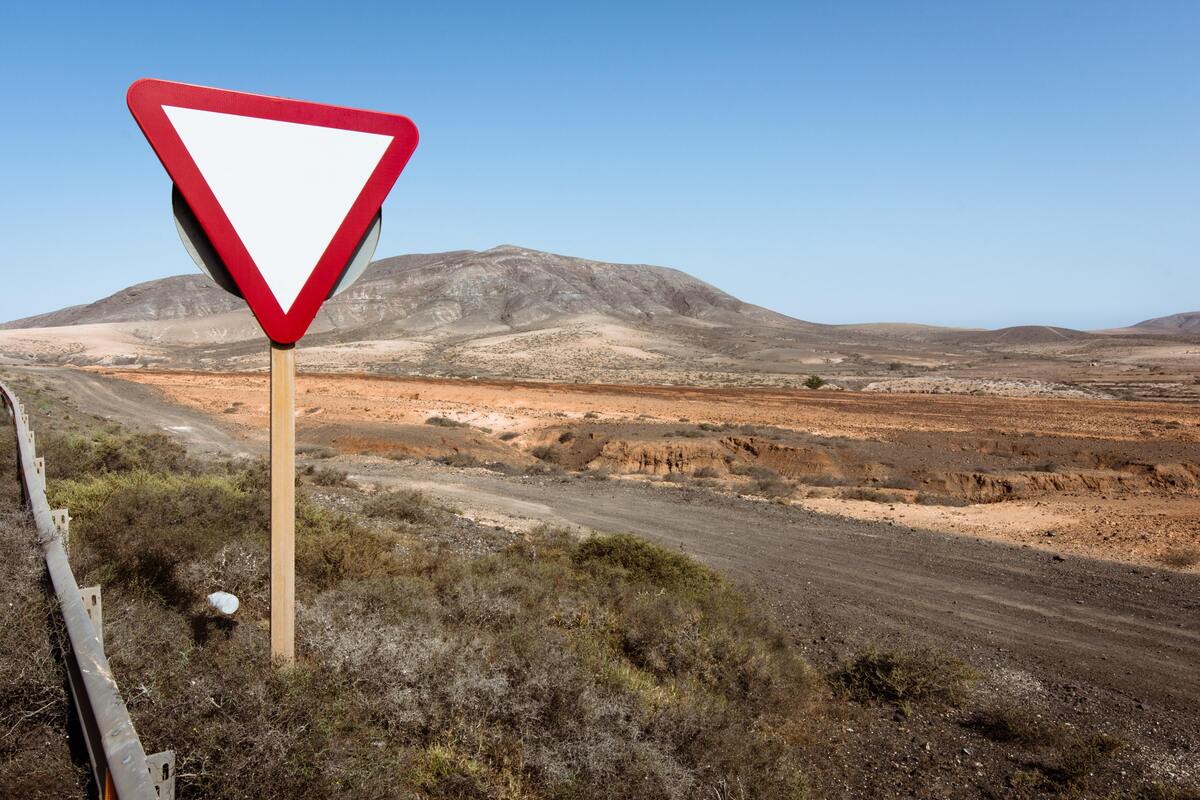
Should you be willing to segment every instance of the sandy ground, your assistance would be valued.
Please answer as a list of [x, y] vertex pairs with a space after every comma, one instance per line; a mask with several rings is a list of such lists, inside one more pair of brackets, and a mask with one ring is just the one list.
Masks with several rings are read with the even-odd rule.
[[[1050, 436], [1080, 436], [1111, 440], [1139, 440], [1161, 437], [1190, 442], [1200, 441], [1200, 406], [1192, 404], [939, 395], [892, 395], [801, 390], [733, 389], [576, 384], [304, 374], [298, 377], [298, 415], [340, 420], [418, 423], [435, 413], [502, 430], [523, 430], [561, 415], [576, 419], [591, 411], [606, 418], [676, 420], [777, 426], [821, 435], [859, 439], [886, 438], [898, 431], [964, 432], [989, 430]], [[164, 390], [171, 398], [212, 413], [227, 413], [232, 421], [260, 429], [268, 416], [266, 374], [113, 370], [104, 373]], [[1180, 427], [1159, 431], [1162, 419]]]
[[[566, 465], [578, 469], [603, 467], [649, 481], [668, 471], [720, 463], [710, 451], [737, 446], [801, 454], [790, 460], [759, 452], [760, 459], [801, 482], [833, 476], [848, 486], [873, 486], [890, 476], [910, 475], [972, 500], [1002, 500], [968, 505], [918, 504], [910, 491], [896, 503], [854, 498], [848, 489], [798, 491], [792, 501], [820, 513], [1006, 541], [1052, 551], [1194, 570], [1200, 567], [1200, 473], [1195, 456], [1200, 430], [1200, 405], [1080, 399], [884, 394], [798, 390], [749, 390], [556, 384], [301, 374], [297, 387], [299, 440], [331, 445], [343, 452], [437, 456], [452, 452], [525, 466], [535, 445], [554, 442], [568, 430], [603, 442]], [[268, 423], [266, 375], [237, 373], [190, 373], [117, 370], [105, 374], [164, 393], [169, 399], [239, 432], [246, 442], [260, 441]], [[697, 423], [765, 426], [795, 435], [795, 441], [713, 434], [707, 439], [677, 439]], [[442, 416], [474, 426], [456, 431], [422, 425], [430, 416]], [[646, 461], [662, 456], [665, 469], [647, 469]], [[497, 439], [504, 431], [522, 434], [510, 444]], [[1060, 462], [1051, 468], [1031, 466], [1043, 461]], [[725, 486], [739, 492], [736, 479]]]

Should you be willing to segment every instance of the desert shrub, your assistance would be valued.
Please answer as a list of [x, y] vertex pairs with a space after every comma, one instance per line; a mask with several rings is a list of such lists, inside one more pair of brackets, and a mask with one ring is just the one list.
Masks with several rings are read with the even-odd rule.
[[597, 419], [601, 416], [598, 412], [592, 411], [587, 411], [583, 416], [584, 419]]
[[842, 499], [859, 500], [881, 503], [899, 503], [904, 501], [905, 497], [893, 491], [888, 491], [866, 487], [851, 487], [840, 493]]
[[483, 462], [469, 453], [459, 452], [455, 452], [438, 458], [438, 462], [454, 467], [465, 468], [483, 466]]
[[992, 741], [1003, 744], [1017, 744], [1027, 747], [1032, 747], [1047, 743], [1054, 738], [1054, 732], [1043, 722], [1029, 712], [1023, 709], [999, 706], [989, 706], [973, 713], [963, 723], [964, 727], [977, 733]]
[[500, 434], [498, 438], [502, 441], [510, 441], [520, 436], [520, 433], [515, 431], [507, 431]]
[[575, 566], [599, 575], [618, 576], [623, 580], [647, 584], [676, 592], [709, 589], [721, 582], [716, 573], [683, 555], [665, 549], [628, 533], [590, 537], [579, 544], [572, 557]]
[[685, 473], [677, 471], [672, 471], [662, 476], [661, 481], [671, 483], [686, 483], [688, 479], [687, 475]]
[[890, 702], [899, 704], [922, 701], [939, 703], [956, 704], [962, 701], [971, 685], [977, 678], [976, 672], [962, 662], [950, 656], [932, 651], [883, 651], [867, 649], [840, 665], [830, 677], [831, 684], [838, 693], [859, 702]]
[[970, 501], [964, 498], [944, 494], [925, 492], [919, 492], [914, 499], [916, 503], [922, 505], [947, 506], [950, 507], [965, 507], [971, 505]]
[[1160, 561], [1165, 565], [1177, 569], [1186, 569], [1200, 564], [1200, 548], [1192, 547], [1177, 547], [1169, 549], [1161, 556]]
[[560, 464], [563, 455], [562, 451], [555, 445], [541, 445], [531, 449], [530, 454], [534, 457], [550, 464]]
[[810, 375], [804, 382], [804, 386], [809, 389], [818, 389], [826, 384], [826, 381], [817, 375]]
[[562, 444], [568, 443], [576, 438], [574, 432], [568, 430], [562, 433], [558, 438], [558, 442]]
[[780, 479], [780, 474], [770, 467], [754, 463], [735, 463], [730, 465], [730, 472], [736, 475], [749, 477], [756, 480], [767, 480]]
[[791, 495], [795, 488], [793, 484], [787, 481], [775, 478], [777, 479], [761, 479], [755, 482], [754, 490], [756, 494], [764, 497], [773, 498], [786, 497]]
[[452, 428], [467, 428], [471, 427], [468, 423], [462, 422], [443, 416], [436, 415], [430, 417], [425, 420], [425, 424], [434, 426]]
[[919, 483], [911, 477], [907, 476], [893, 476], [879, 483], [880, 488], [892, 489], [913, 490], [919, 489]]
[[47, 477], [51, 479], [66, 479], [103, 473], [126, 473], [135, 471], [180, 473], [192, 471], [194, 466], [190, 461], [185, 447], [173, 438], [161, 433], [130, 432], [111, 426], [91, 432], [62, 435], [49, 434], [38, 438], [38, 451], [46, 459]]
[[[1024, 768], [1009, 777], [1009, 784], [1026, 791], [1020, 796], [1043, 796], [1066, 797], [1099, 796], [1088, 791], [1091, 778], [1110, 764], [1113, 754], [1123, 745], [1120, 740], [1105, 733], [1087, 732], [1083, 733], [1056, 728], [1037, 741], [1044, 756], [1027, 763]], [[1105, 797], [1114, 798], [1187, 797], [1164, 787], [1151, 784], [1127, 789]]]
[[353, 485], [346, 471], [332, 468], [319, 468], [313, 468], [309, 474], [313, 483], [319, 486], [328, 487], [341, 487]]
[[722, 473], [720, 470], [712, 466], [706, 466], [694, 470], [693, 475], [694, 478], [703, 479], [712, 479], [721, 477]]
[[295, 453], [299, 456], [316, 459], [326, 459], [335, 457], [338, 453], [334, 448], [321, 445], [298, 445]]
[[235, 480], [225, 476], [182, 476], [137, 472], [125, 474], [108, 473], [86, 480], [67, 481], [51, 485], [51, 505], [69, 508], [74, 519], [71, 529], [73, 544], [79, 544], [76, 571], [88, 581], [104, 585], [119, 583], [154, 593], [172, 604], [185, 605], [193, 599], [178, 580], [177, 567], [184, 561], [213, 554], [227, 541], [264, 535], [269, 525], [269, 496], [261, 489], [240, 487]]
[[363, 507], [363, 512], [371, 517], [384, 518], [418, 524], [426, 524], [434, 522], [442, 518], [440, 510], [425, 493], [412, 490], [396, 490], [378, 493], [368, 498]]
[[822, 487], [836, 487], [854, 485], [853, 479], [840, 476], [828, 475], [807, 475], [801, 477], [800, 481], [806, 485]]
[[721, 424], [706, 422], [702, 422], [697, 426], [700, 430], [710, 432], [718, 432], [728, 430], [730, 426]]
[[582, 473], [583, 476], [595, 480], [607, 480], [611, 478], [612, 473], [610, 469], [604, 466], [596, 466], [588, 469]]

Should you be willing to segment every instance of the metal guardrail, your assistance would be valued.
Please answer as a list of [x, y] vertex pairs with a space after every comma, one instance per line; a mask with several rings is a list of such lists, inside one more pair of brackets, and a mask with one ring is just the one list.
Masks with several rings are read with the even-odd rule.
[[19, 399], [0, 381], [0, 396], [12, 417], [17, 437], [19, 477], [23, 494], [32, 511], [49, 574], [65, 624], [70, 646], [64, 655], [70, 688], [97, 786], [104, 800], [174, 800], [174, 753], [169, 751], [147, 757], [135, 730], [104, 653], [99, 586], [80, 589], [69, 565], [66, 548], [70, 517], [65, 509], [51, 510], [45, 494], [45, 459], [36, 457], [35, 437]]

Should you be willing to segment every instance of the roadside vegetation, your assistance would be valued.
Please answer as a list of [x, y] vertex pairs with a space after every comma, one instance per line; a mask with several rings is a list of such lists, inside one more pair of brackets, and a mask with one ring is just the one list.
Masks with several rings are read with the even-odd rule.
[[66, 636], [48, 583], [35, 528], [29, 515], [23, 510], [17, 479], [14, 430], [5, 411], [0, 406], [0, 585], [5, 593], [0, 615], [0, 797], [54, 800], [86, 797], [84, 768], [73, 758], [67, 738], [70, 699], [65, 688], [65, 675], [58, 654]]
[[[539, 530], [481, 557], [429, 545], [420, 533], [451, 514], [417, 492], [387, 492], [366, 497], [361, 508], [371, 526], [316, 504], [301, 485], [297, 514], [298, 667], [282, 674], [268, 668], [268, 489], [265, 470], [255, 462], [202, 469], [183, 461], [148, 459], [171, 470], [145, 470], [141, 440], [124, 438], [132, 453], [88, 475], [72, 474], [52, 482], [52, 504], [72, 508], [73, 560], [81, 581], [104, 583], [110, 659], [127, 692], [131, 712], [147, 746], [175, 748], [182, 797], [234, 797], [252, 785], [270, 797], [405, 796], [436, 798], [680, 798], [710, 795], [723, 786], [745, 787], [744, 797], [797, 798], [807, 794], [802, 744], [810, 707], [821, 701], [823, 684], [766, 616], [721, 578], [688, 558], [626, 535], [579, 540], [556, 530]], [[243, 606], [232, 621], [209, 610], [203, 598], [216, 589], [238, 594]]]

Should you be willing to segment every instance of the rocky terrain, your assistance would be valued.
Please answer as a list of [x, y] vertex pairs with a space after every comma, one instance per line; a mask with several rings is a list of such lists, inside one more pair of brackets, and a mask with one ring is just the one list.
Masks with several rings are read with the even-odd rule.
[[[552, 381], [798, 387], [814, 374], [849, 389], [898, 380], [954, 379], [978, 393], [996, 381], [1009, 381], [1001, 393], [1011, 395], [1031, 386], [1035, 396], [1053, 394], [1184, 400], [1200, 397], [1193, 366], [1200, 349], [1199, 314], [1176, 315], [1114, 331], [1088, 332], [1050, 326], [1022, 326], [993, 330], [970, 330], [911, 324], [826, 325], [795, 319], [740, 300], [681, 271], [663, 267], [600, 262], [503, 245], [490, 250], [409, 255], [377, 260], [354, 287], [327, 302], [302, 343], [303, 366], [316, 371], [459, 377], [506, 377]], [[0, 363], [129, 366], [234, 370], [263, 369], [267, 350], [260, 330], [240, 299], [225, 293], [199, 274], [166, 278], [132, 286], [100, 301], [0, 324]]]

